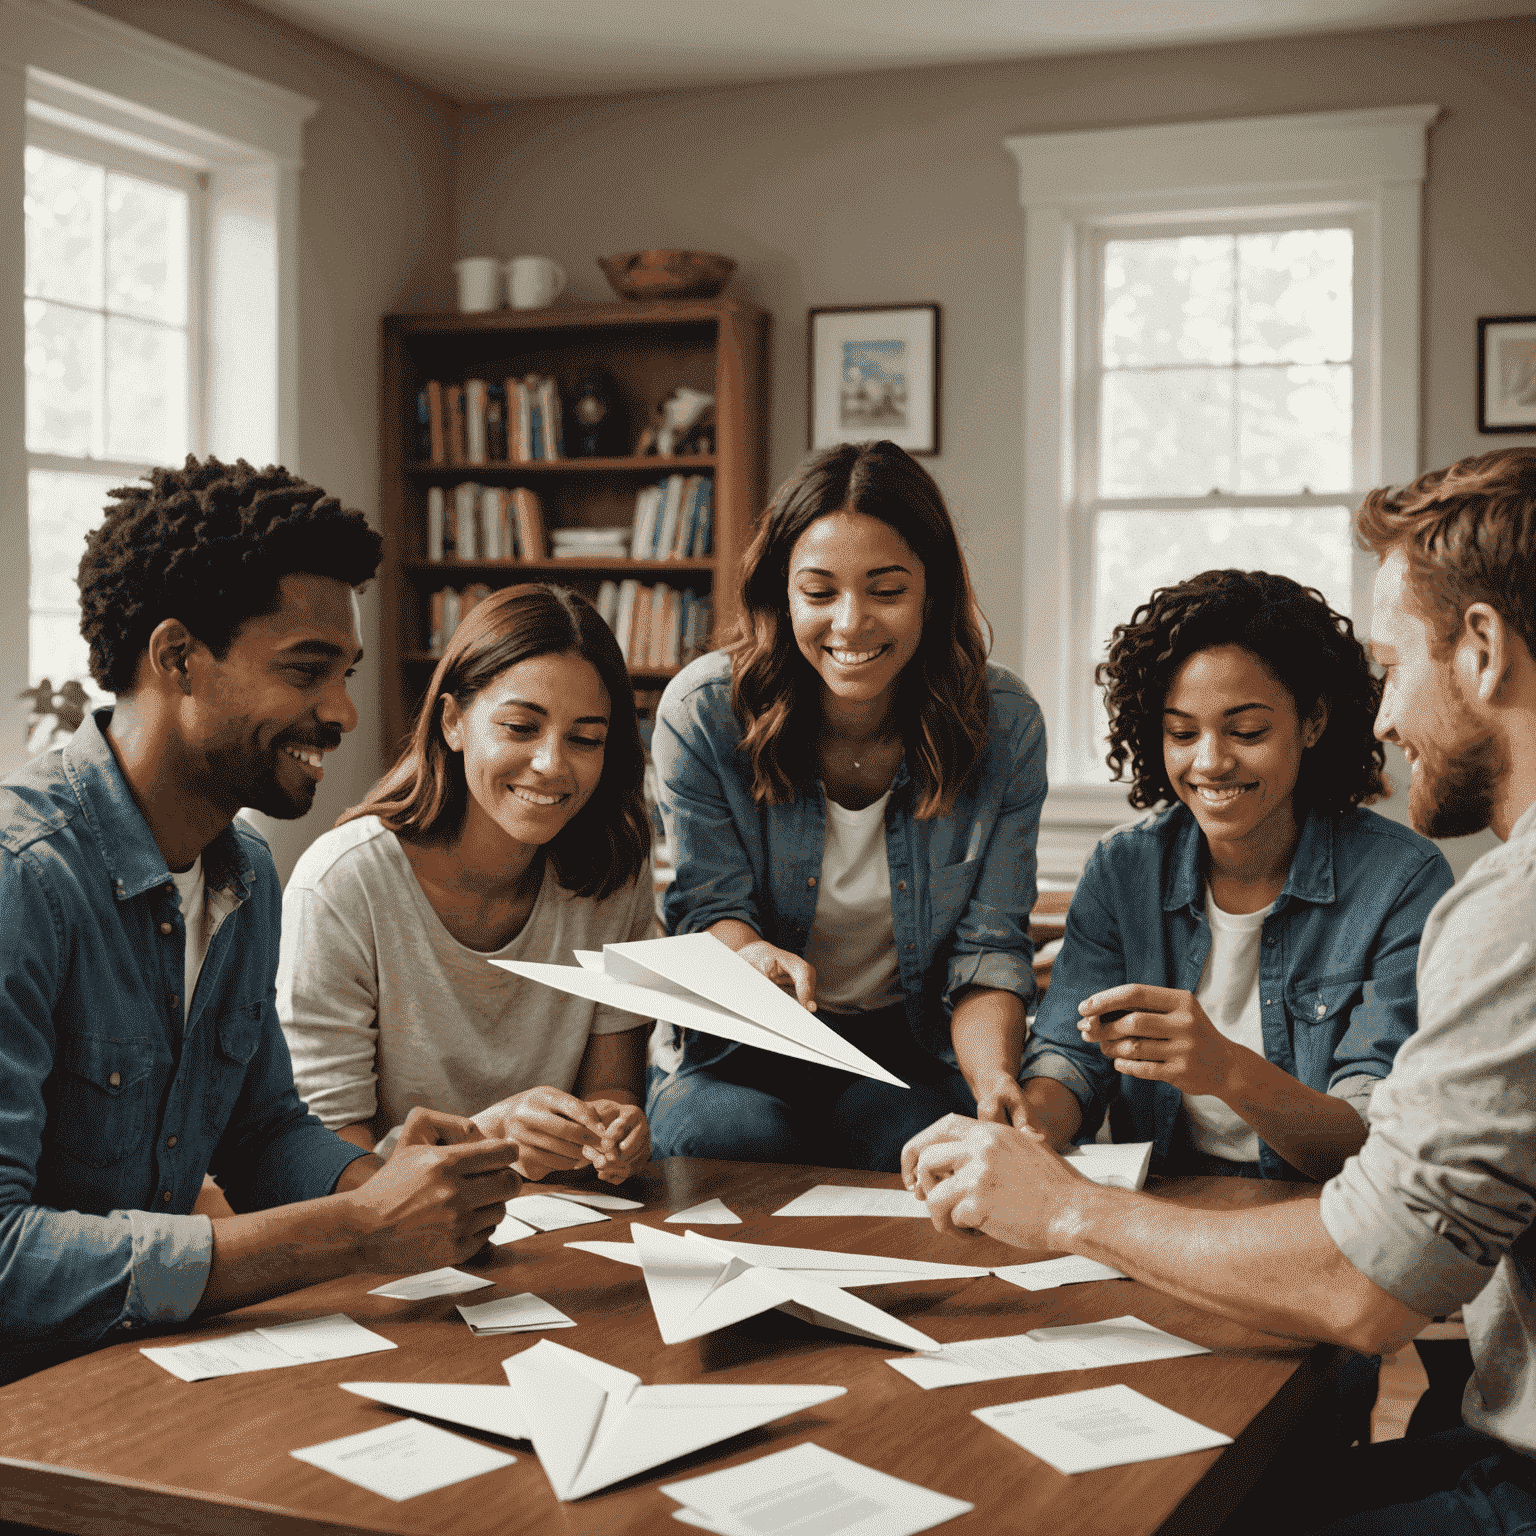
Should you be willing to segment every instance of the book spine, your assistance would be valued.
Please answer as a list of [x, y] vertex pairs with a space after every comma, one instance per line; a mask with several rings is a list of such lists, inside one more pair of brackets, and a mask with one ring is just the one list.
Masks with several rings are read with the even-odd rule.
[[443, 592], [442, 644], [445, 648], [451, 641], [460, 621], [460, 596], [457, 590], [447, 587]]
[[431, 654], [440, 655], [444, 645], [445, 601], [446, 589], [438, 589], [431, 594], [430, 601], [429, 635], [428, 648]]
[[429, 460], [432, 456], [431, 417], [427, 392], [424, 388], [418, 391], [416, 403], [416, 423], [414, 440], [412, 445], [414, 457], [420, 460]]
[[612, 629], [616, 621], [618, 601], [618, 584], [611, 579], [606, 579], [600, 584], [595, 606], [606, 624]]
[[503, 462], [508, 459], [505, 385], [500, 382], [489, 382], [486, 386], [486, 412], [487, 456], [489, 461]]
[[502, 544], [505, 559], [511, 560], [516, 559], [519, 553], [513, 504], [511, 492], [503, 488], [497, 490], [498, 506], [498, 517], [502, 532]]
[[424, 391], [427, 401], [429, 417], [429, 456], [432, 463], [440, 465], [447, 463], [447, 441], [444, 387], [440, 381], [432, 380], [427, 383]]
[[446, 390], [445, 397], [448, 439], [447, 443], [448, 463], [453, 466], [464, 465], [466, 456], [466, 439], [463, 386], [451, 385]]
[[536, 494], [526, 487], [519, 487], [513, 492], [518, 512], [519, 541], [523, 559], [541, 561], [549, 558], [545, 525], [541, 503]]
[[483, 487], [480, 491], [480, 528], [484, 537], [483, 558], [498, 560], [505, 558], [507, 553], [503, 545], [499, 493], [496, 487]]
[[456, 531], [456, 553], [460, 560], [473, 560], [480, 557], [480, 543], [477, 526], [478, 518], [479, 487], [466, 481], [455, 487]]
[[484, 465], [487, 459], [486, 385], [484, 380], [470, 379], [465, 382], [466, 448], [466, 463], [473, 465]]
[[706, 476], [700, 505], [698, 524], [691, 553], [694, 557], [707, 558], [712, 552], [713, 493], [713, 480]]
[[441, 486], [431, 486], [427, 492], [427, 532], [426, 549], [427, 559], [431, 561], [442, 561], [444, 551], [444, 492]]
[[613, 625], [615, 636], [626, 665], [630, 660], [630, 637], [639, 589], [638, 580], [628, 577], [619, 584], [615, 621]]
[[541, 418], [541, 458], [556, 459], [563, 456], [563, 435], [561, 427], [561, 403], [557, 384], [553, 378], [547, 376], [540, 379], [538, 385], [538, 395]]
[[515, 418], [516, 422], [516, 450], [513, 456], [516, 462], [529, 462], [535, 457], [531, 447], [531, 404], [526, 384], [522, 379], [509, 380], [509, 389], [516, 404]]

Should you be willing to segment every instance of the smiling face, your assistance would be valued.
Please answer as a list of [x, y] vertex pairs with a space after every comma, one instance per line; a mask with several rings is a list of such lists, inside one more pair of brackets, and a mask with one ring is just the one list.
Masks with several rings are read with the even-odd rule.
[[799, 650], [820, 678], [825, 693], [850, 704], [889, 700], [901, 671], [916, 653], [921, 641], [927, 599], [924, 566], [901, 536], [885, 522], [863, 514], [838, 511], [819, 518], [796, 541], [789, 560], [788, 601], [790, 622]]
[[278, 605], [272, 613], [255, 616], [240, 626], [221, 659], [199, 644], [188, 655], [189, 690], [184, 714], [185, 744], [198, 763], [210, 799], [235, 811], [248, 806], [280, 819], [294, 819], [309, 811], [324, 771], [323, 758], [358, 721], [345, 684], [361, 657], [355, 594], [343, 581], [312, 574], [288, 574], [278, 581]]
[[1164, 700], [1163, 747], [1165, 770], [1178, 798], [1189, 807], [1210, 845], [1280, 846], [1297, 835], [1293, 796], [1304, 750], [1320, 740], [1327, 718], [1321, 706], [1308, 722], [1299, 721], [1293, 697], [1255, 654], [1237, 645], [1221, 645], [1194, 653], [1177, 670]]
[[441, 703], [443, 736], [450, 750], [461, 753], [469, 797], [460, 840], [493, 843], [503, 838], [521, 848], [542, 846], [552, 840], [590, 799], [602, 775], [612, 701], [594, 665], [577, 654], [563, 653], [531, 657], [504, 670], [462, 709], [449, 695]]

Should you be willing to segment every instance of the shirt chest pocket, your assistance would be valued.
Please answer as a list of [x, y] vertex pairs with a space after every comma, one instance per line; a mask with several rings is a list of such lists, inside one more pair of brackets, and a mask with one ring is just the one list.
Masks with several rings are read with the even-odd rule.
[[931, 922], [928, 936], [932, 947], [936, 950], [954, 932], [970, 900], [982, 867], [983, 859], [978, 858], [935, 869], [929, 876], [929, 895]]
[[1365, 977], [1357, 973], [1341, 973], [1291, 982], [1286, 1003], [1291, 1017], [1299, 1027], [1327, 1032], [1336, 1038], [1348, 1027], [1353, 1007], [1362, 999]]
[[164, 1073], [157, 1071], [155, 1043], [150, 1037], [118, 1037], [75, 1034], [66, 1038], [60, 1056], [61, 1068], [53, 1110], [52, 1144], [69, 1157], [91, 1168], [115, 1167], [142, 1147], [153, 1131]]
[[246, 1070], [261, 1043], [263, 1006], [260, 1002], [228, 1010], [219, 1016], [214, 1034], [215, 1047], [210, 1051], [204, 1105], [205, 1129], [215, 1140], [221, 1135], [230, 1117], [245, 1081]]

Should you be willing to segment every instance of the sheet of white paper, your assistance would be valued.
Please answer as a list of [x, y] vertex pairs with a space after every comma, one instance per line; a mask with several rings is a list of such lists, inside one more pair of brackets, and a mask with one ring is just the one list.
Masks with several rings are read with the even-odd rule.
[[454, 1435], [435, 1426], [409, 1419], [292, 1452], [292, 1456], [397, 1502], [515, 1463], [515, 1457]]
[[395, 1349], [395, 1344], [338, 1313], [330, 1316], [184, 1344], [141, 1348], [141, 1354], [186, 1382]]
[[586, 1205], [602, 1210], [629, 1210], [642, 1209], [645, 1202], [611, 1194], [594, 1191], [572, 1189], [561, 1186], [553, 1186], [540, 1193]]
[[475, 1333], [492, 1333], [538, 1331], [545, 1329], [575, 1326], [575, 1322], [552, 1305], [531, 1293], [523, 1293], [515, 1296], [499, 1298], [473, 1306], [458, 1305], [457, 1310]]
[[684, 1223], [692, 1221], [702, 1224], [740, 1224], [741, 1219], [728, 1209], [720, 1199], [716, 1197], [673, 1214], [665, 1218], [668, 1223]]
[[872, 1469], [808, 1442], [729, 1469], [661, 1486], [661, 1491], [681, 1503], [696, 1520], [688, 1521], [733, 1536], [911, 1536], [971, 1511], [974, 1505]]
[[1022, 1335], [957, 1342], [931, 1355], [888, 1360], [888, 1364], [919, 1386], [928, 1389], [1017, 1376], [1081, 1370], [1207, 1353], [1204, 1347], [1182, 1340], [1129, 1315], [1100, 1322], [1038, 1329]]
[[493, 1245], [500, 1245], [537, 1235], [539, 1230], [514, 1216], [508, 1214], [501, 1221], [488, 1240]]
[[491, 1286], [495, 1282], [486, 1278], [470, 1274], [452, 1267], [445, 1267], [387, 1283], [371, 1290], [367, 1294], [412, 1301], [426, 1299], [437, 1296], [460, 1293]]
[[1061, 1472], [1071, 1474], [1211, 1449], [1232, 1443], [1231, 1439], [1121, 1384], [1040, 1399], [973, 1410], [974, 1416]]
[[397, 1348], [394, 1343], [342, 1314], [330, 1314], [322, 1317], [256, 1329], [261, 1336], [300, 1360], [319, 1361], [339, 1359]]
[[511, 1387], [479, 1384], [438, 1384], [375, 1382], [340, 1382], [342, 1388], [356, 1395], [401, 1411], [438, 1419], [507, 1438], [521, 1440], [529, 1439], [528, 1427]]
[[1060, 1258], [994, 1269], [992, 1273], [999, 1279], [1031, 1291], [1041, 1291], [1068, 1285], [1103, 1280], [1127, 1279], [1123, 1273], [1105, 1264], [1078, 1256], [1066, 1256]]
[[606, 1222], [612, 1219], [585, 1204], [540, 1193], [523, 1195], [506, 1202], [506, 1214], [541, 1231], [551, 1231], [587, 1224]]
[[1153, 1142], [1114, 1144], [1091, 1143], [1070, 1148], [1064, 1155], [1066, 1161], [1086, 1177], [1101, 1185], [1137, 1190], [1143, 1188], [1148, 1174]]
[[772, 1214], [776, 1216], [826, 1216], [925, 1217], [928, 1213], [925, 1204], [908, 1191], [820, 1184], [803, 1193]]

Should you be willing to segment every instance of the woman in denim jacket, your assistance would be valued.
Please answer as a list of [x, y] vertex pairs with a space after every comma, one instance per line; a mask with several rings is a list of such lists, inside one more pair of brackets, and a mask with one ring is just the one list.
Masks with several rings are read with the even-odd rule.
[[904, 1140], [949, 1110], [1022, 1125], [1025, 1106], [1017, 1078], [1033, 981], [1027, 919], [1035, 898], [1035, 843], [1046, 786], [1044, 730], [1038, 707], [1017, 677], [989, 663], [965, 564], [937, 485], [893, 443], [838, 447], [813, 457], [779, 490], [744, 560], [741, 623], [730, 647], [689, 664], [665, 689], [652, 746], [677, 876], [664, 902], [670, 932], [711, 932], [909, 1085], [907, 1090], [693, 1032], [658, 1026], [647, 1106], [657, 1153], [896, 1169]]
[[1453, 876], [1430, 841], [1360, 806], [1387, 791], [1373, 725], [1381, 688], [1350, 625], [1315, 592], [1278, 575], [1214, 570], [1155, 593], [1116, 634], [1097, 680], [1106, 687], [1114, 776], [1130, 764], [1133, 806], [1161, 809], [1107, 836], [1088, 862], [1068, 915], [1065, 940], [1034, 1027], [1024, 1072], [1030, 1121], [1057, 1145], [1094, 1136], [1107, 1110], [1115, 1141], [1153, 1141], [1153, 1171], [1327, 1180], [1365, 1141], [1370, 1096], [1416, 1023], [1416, 960], [1423, 923]]

